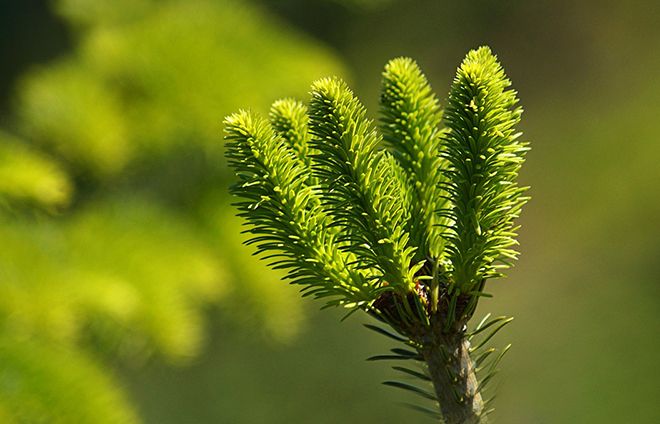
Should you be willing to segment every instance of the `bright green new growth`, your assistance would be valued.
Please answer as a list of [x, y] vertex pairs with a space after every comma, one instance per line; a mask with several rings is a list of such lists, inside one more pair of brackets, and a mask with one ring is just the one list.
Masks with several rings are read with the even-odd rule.
[[311, 172], [312, 163], [310, 147], [308, 146], [310, 139], [308, 124], [309, 120], [307, 107], [300, 102], [292, 99], [277, 100], [272, 106], [270, 113], [270, 119], [273, 129], [284, 139], [287, 144], [294, 152], [299, 161], [303, 163], [307, 170]]
[[527, 148], [514, 128], [521, 118], [516, 96], [495, 57], [486, 46], [470, 52], [458, 70], [444, 114], [426, 78], [412, 59], [398, 58], [388, 63], [382, 76], [380, 131], [366, 117], [366, 110], [344, 82], [334, 77], [314, 82], [308, 107], [294, 100], [278, 100], [271, 109], [269, 122], [245, 110], [226, 118], [227, 155], [240, 180], [231, 191], [244, 199], [237, 204], [260, 253], [273, 260], [272, 266], [289, 270], [288, 277], [308, 294], [328, 298], [327, 304], [363, 310], [395, 330], [396, 335], [374, 325], [369, 327], [406, 344], [410, 349], [393, 349], [393, 354], [373, 359], [405, 359], [424, 362], [425, 373], [398, 366], [394, 369], [433, 383], [435, 395], [404, 382], [385, 382], [392, 386], [409, 390], [440, 402], [440, 416], [447, 423], [484, 423], [486, 410], [480, 394], [504, 352], [497, 356], [483, 346], [510, 318], [485, 319], [470, 333], [466, 328], [488, 279], [496, 277], [516, 258], [514, 222], [527, 199], [516, 181]]
[[233, 190], [247, 200], [237, 204], [251, 226], [248, 232], [255, 235], [247, 243], [256, 244], [259, 252], [269, 252], [266, 258], [275, 260], [270, 264], [275, 268], [289, 269], [288, 277], [295, 283], [307, 286], [303, 290], [318, 297], [334, 296], [330, 304], [349, 302], [359, 306], [371, 299], [373, 289], [367, 282], [362, 273], [351, 265], [352, 259], [348, 254], [340, 250], [334, 232], [329, 227], [331, 222], [321, 207], [320, 201], [312, 187], [306, 184], [307, 170], [291, 148], [292, 141], [276, 134], [267, 121], [243, 111], [226, 118], [227, 155], [241, 182]]
[[412, 289], [415, 267], [411, 270], [414, 248], [409, 245], [409, 238], [405, 230], [405, 223], [409, 219], [400, 199], [403, 181], [397, 179], [387, 153], [378, 149], [381, 137], [365, 116], [367, 112], [343, 81], [334, 78], [320, 80], [313, 84], [310, 106], [310, 123], [313, 136], [312, 146], [320, 152], [314, 159], [313, 168], [320, 180], [320, 190], [324, 205], [344, 232], [342, 240], [346, 249], [356, 255], [360, 267], [375, 272], [374, 282], [377, 286], [385, 282], [404, 291]]
[[446, 125], [450, 130], [444, 138], [443, 156], [451, 166], [445, 170], [448, 182], [446, 188], [454, 206], [446, 212], [452, 222], [447, 235], [453, 282], [461, 293], [469, 293], [475, 290], [480, 291], [486, 279], [501, 276], [500, 269], [510, 266], [517, 254], [511, 247], [516, 244], [513, 220], [519, 216], [520, 210], [528, 198], [521, 196], [526, 188], [517, 187], [516, 180], [527, 148], [526, 144], [518, 140], [522, 133], [516, 133], [514, 126], [520, 121], [522, 109], [516, 106], [518, 102], [515, 91], [506, 89], [511, 85], [500, 65], [486, 48], [468, 53], [453, 83], [445, 116]]
[[408, 175], [408, 182], [412, 188], [412, 202], [418, 206], [419, 214], [413, 214], [411, 218], [410, 229], [415, 245], [419, 247], [417, 257], [421, 259], [428, 257], [436, 259], [440, 257], [443, 245], [441, 221], [437, 212], [444, 208], [446, 201], [442, 194], [441, 186], [442, 174], [437, 171], [443, 167], [442, 158], [438, 155], [440, 141], [439, 134], [442, 115], [438, 101], [426, 79], [413, 60], [406, 58], [396, 58], [386, 65], [383, 77], [381, 100], [381, 129], [383, 137]]

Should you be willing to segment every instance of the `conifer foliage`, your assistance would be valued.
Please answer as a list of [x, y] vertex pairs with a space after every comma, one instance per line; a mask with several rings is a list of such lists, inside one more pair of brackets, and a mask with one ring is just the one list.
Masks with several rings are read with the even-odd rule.
[[278, 100], [271, 109], [270, 121], [243, 110], [226, 118], [227, 156], [239, 179], [231, 191], [242, 199], [237, 205], [258, 250], [276, 268], [288, 269], [288, 278], [305, 292], [326, 300], [326, 306], [340, 305], [352, 311], [364, 310], [385, 326], [366, 326], [407, 346], [393, 349], [391, 354], [370, 358], [412, 361], [413, 367], [393, 367], [421, 384], [390, 380], [384, 384], [414, 392], [436, 403], [435, 408], [415, 407], [449, 423], [485, 423], [487, 410], [481, 394], [507, 348], [498, 354], [486, 344], [511, 318], [485, 318], [472, 330], [468, 324], [484, 291], [487, 280], [499, 277], [515, 258], [516, 219], [527, 199], [516, 181], [528, 147], [515, 128], [521, 117], [517, 96], [498, 61], [487, 46], [469, 52], [457, 72], [444, 110], [421, 70], [411, 58], [396, 58], [386, 65], [382, 80], [380, 126], [367, 119], [365, 108], [343, 81], [333, 77], [314, 82], [308, 106], [294, 100]]

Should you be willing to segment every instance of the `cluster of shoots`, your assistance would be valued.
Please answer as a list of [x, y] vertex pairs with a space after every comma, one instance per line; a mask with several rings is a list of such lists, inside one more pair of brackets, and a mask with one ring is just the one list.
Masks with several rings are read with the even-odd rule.
[[312, 84], [310, 99], [305, 103], [290, 98], [273, 103], [268, 119], [244, 110], [225, 118], [226, 155], [239, 180], [231, 189], [241, 199], [237, 204], [252, 245], [273, 268], [287, 270], [286, 278], [301, 287], [302, 293], [323, 300], [326, 306], [342, 306], [350, 313], [362, 310], [381, 323], [368, 327], [405, 345], [372, 359], [408, 360], [411, 366], [394, 366], [397, 371], [420, 380], [417, 386], [405, 381], [387, 381], [388, 385], [409, 390], [431, 400], [435, 405], [417, 407], [449, 424], [486, 422], [487, 406], [481, 394], [504, 352], [486, 346], [494, 333], [510, 321], [510, 317], [486, 318], [471, 329], [469, 323], [481, 298], [489, 295], [485, 290], [487, 281], [498, 277], [516, 258], [516, 219], [527, 199], [516, 181], [528, 147], [516, 129], [522, 112], [515, 92], [490, 48], [484, 47], [469, 52], [457, 71], [444, 110], [418, 65], [409, 58], [395, 58], [387, 64], [382, 75], [379, 119], [374, 123], [350, 88], [340, 78], [324, 78]]

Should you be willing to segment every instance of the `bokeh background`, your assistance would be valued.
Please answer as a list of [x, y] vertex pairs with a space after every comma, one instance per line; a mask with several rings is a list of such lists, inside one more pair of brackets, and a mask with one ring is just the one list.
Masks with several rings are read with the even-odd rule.
[[241, 246], [240, 223], [234, 216], [226, 189], [232, 179], [222, 155], [222, 117], [244, 106], [264, 113], [275, 99], [289, 95], [305, 99], [312, 80], [337, 74], [347, 79], [375, 117], [381, 69], [388, 59], [405, 54], [418, 60], [443, 102], [457, 66], [468, 49], [488, 43], [498, 55], [526, 107], [521, 127], [533, 147], [520, 178], [533, 196], [520, 221], [521, 259], [508, 278], [489, 284], [495, 298], [483, 301], [478, 312], [513, 315], [517, 320], [498, 336], [499, 343], [513, 343], [497, 381], [495, 423], [660, 423], [659, 314], [660, 283], [660, 3], [651, 0], [601, 1], [277, 0], [2, 0], [0, 8], [0, 423], [422, 423], [430, 420], [399, 405], [409, 398], [378, 383], [393, 376], [386, 364], [365, 362], [364, 358], [385, 352], [390, 343], [361, 327], [363, 315], [339, 324], [340, 311], [320, 311], [258, 262]]

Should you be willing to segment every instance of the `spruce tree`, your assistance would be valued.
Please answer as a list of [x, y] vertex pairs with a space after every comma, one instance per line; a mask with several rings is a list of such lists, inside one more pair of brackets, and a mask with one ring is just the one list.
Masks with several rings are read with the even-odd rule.
[[287, 279], [301, 286], [301, 292], [324, 300], [326, 306], [342, 306], [350, 313], [362, 310], [382, 324], [366, 326], [403, 344], [387, 354], [369, 358], [400, 360], [414, 365], [393, 369], [419, 380], [418, 386], [401, 381], [385, 381], [388, 386], [409, 390], [435, 402], [435, 408], [416, 407], [449, 424], [486, 422], [487, 407], [482, 395], [507, 347], [499, 352], [488, 345], [493, 335], [512, 320], [506, 317], [485, 318], [476, 326], [469, 325], [481, 297], [491, 296], [485, 291], [487, 281], [500, 277], [516, 258], [516, 220], [527, 198], [516, 180], [528, 148], [516, 128], [522, 111], [500, 64], [487, 46], [469, 52], [456, 73], [444, 111], [420, 68], [409, 57], [390, 60], [383, 73], [379, 127], [367, 118], [365, 108], [345, 83], [337, 78], [325, 78], [313, 83], [309, 104], [287, 99], [274, 103], [269, 120], [245, 110], [226, 117], [226, 155], [239, 180], [230, 190], [242, 200], [237, 205], [257, 250], [274, 268], [288, 270]]

